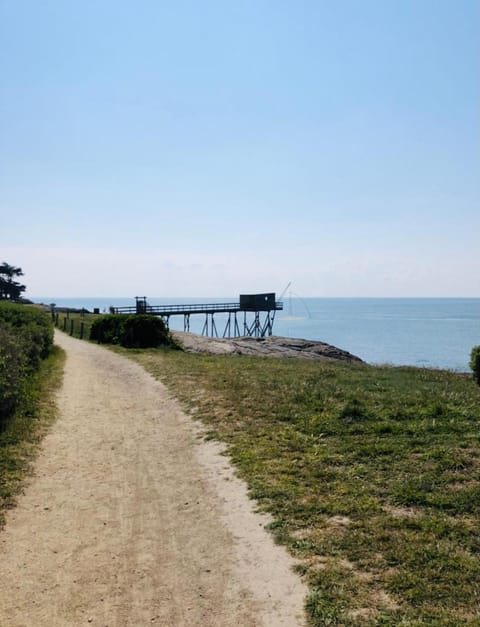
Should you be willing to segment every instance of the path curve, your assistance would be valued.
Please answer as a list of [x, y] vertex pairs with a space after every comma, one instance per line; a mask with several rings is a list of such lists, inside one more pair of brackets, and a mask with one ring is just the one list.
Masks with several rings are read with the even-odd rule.
[[56, 342], [67, 351], [64, 383], [58, 397], [59, 418], [45, 439], [35, 469], [35, 474], [15, 509], [8, 513], [6, 527], [0, 534], [0, 626], [5, 627], [41, 627], [89, 625], [116, 627], [145, 625], [223, 627], [293, 627], [303, 624], [302, 607], [306, 590], [291, 569], [292, 561], [264, 530], [265, 517], [254, 514], [242, 483], [238, 480], [215, 444], [201, 442], [196, 425], [187, 417], [163, 385], [136, 364], [105, 349], [56, 332]]

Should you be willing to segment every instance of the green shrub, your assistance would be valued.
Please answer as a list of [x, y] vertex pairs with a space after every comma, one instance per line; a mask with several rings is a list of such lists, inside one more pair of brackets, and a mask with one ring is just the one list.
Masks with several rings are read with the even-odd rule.
[[122, 345], [126, 347], [144, 348], [149, 347], [170, 345], [170, 334], [162, 319], [158, 317], [144, 314], [138, 315], [128, 316], [124, 325], [124, 335], [122, 339]]
[[470, 367], [473, 372], [473, 376], [476, 382], [480, 385], [480, 346], [476, 346], [472, 348], [470, 362]]
[[165, 324], [161, 318], [147, 314], [137, 315], [132, 315], [110, 314], [97, 319], [92, 325], [90, 331], [90, 339], [95, 340], [100, 343], [117, 344], [129, 348], [142, 348], [164, 346], [174, 346], [173, 340]]
[[32, 371], [37, 369], [41, 359], [45, 359], [49, 354], [53, 345], [53, 326], [49, 316], [45, 313], [35, 308], [24, 305], [20, 305], [4, 302], [0, 304], [0, 323], [10, 328], [21, 345], [27, 358], [27, 365]]
[[37, 309], [23, 305], [8, 303], [0, 303], [0, 428], [4, 427], [5, 423], [20, 405], [28, 400], [30, 379], [40, 366], [40, 362], [48, 356], [53, 344], [53, 328], [49, 316]]
[[8, 328], [4, 323], [0, 323], [0, 425], [11, 414], [21, 398], [22, 392], [27, 370], [26, 365], [26, 354], [13, 331]]
[[90, 329], [90, 339], [95, 340], [99, 343], [116, 344], [121, 344], [121, 339], [124, 333], [124, 327], [126, 316], [118, 314], [110, 314], [101, 317], [94, 321]]

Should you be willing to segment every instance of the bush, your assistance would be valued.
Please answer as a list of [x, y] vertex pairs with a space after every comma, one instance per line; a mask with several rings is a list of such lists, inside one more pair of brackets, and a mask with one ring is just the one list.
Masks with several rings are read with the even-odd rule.
[[90, 331], [90, 339], [95, 340], [100, 343], [117, 344], [129, 348], [142, 348], [164, 346], [174, 346], [173, 340], [165, 324], [161, 318], [147, 314], [133, 315], [110, 314], [97, 319], [92, 325]]
[[0, 423], [4, 424], [22, 402], [27, 400], [28, 394], [28, 383], [31, 377], [39, 367], [41, 360], [49, 356], [53, 343], [53, 327], [49, 317], [43, 312], [31, 307], [9, 303], [0, 303]]
[[11, 414], [21, 398], [22, 392], [27, 370], [26, 365], [26, 357], [23, 348], [15, 335], [4, 323], [0, 323], [0, 423], [3, 423], [6, 418]]
[[171, 337], [169, 332], [162, 319], [158, 317], [145, 314], [128, 316], [124, 325], [124, 334], [122, 340], [122, 345], [128, 347], [143, 348], [161, 346], [167, 346], [171, 344]]
[[27, 366], [32, 370], [37, 370], [41, 359], [45, 359], [49, 354], [53, 345], [53, 326], [49, 316], [45, 313], [35, 308], [23, 305], [18, 305], [4, 302], [0, 304], [0, 322], [12, 331], [23, 349], [27, 357]]
[[470, 367], [473, 372], [473, 376], [476, 382], [480, 385], [480, 346], [476, 346], [472, 348], [470, 362]]
[[93, 322], [90, 331], [90, 339], [95, 340], [99, 343], [116, 344], [120, 344], [124, 331], [125, 316], [118, 314], [110, 314], [97, 319]]

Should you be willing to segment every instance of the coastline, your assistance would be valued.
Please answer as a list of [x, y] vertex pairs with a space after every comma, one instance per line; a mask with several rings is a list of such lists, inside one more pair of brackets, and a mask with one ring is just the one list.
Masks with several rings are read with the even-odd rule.
[[[480, 298], [320, 298], [286, 299], [284, 310], [275, 317], [273, 333], [278, 336], [324, 342], [336, 347], [340, 347], [370, 364], [442, 369], [462, 373], [469, 372], [469, 355], [473, 346], [478, 345], [480, 338]], [[58, 308], [99, 308], [101, 313], [108, 313], [108, 305], [124, 306], [132, 305], [132, 297], [119, 298], [61, 298], [42, 298], [43, 302], [56, 302]], [[170, 304], [224, 301], [226, 299], [185, 297], [181, 298], [149, 297], [150, 304]], [[190, 331], [201, 334], [204, 317], [192, 317]], [[183, 318], [172, 316], [169, 321], [170, 329], [184, 331]], [[225, 323], [224, 319], [220, 316], [216, 319], [217, 325]]]

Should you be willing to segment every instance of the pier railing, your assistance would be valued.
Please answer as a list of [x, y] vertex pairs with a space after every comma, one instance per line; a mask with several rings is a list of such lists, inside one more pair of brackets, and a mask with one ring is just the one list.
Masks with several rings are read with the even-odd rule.
[[[217, 304], [199, 304], [177, 305], [147, 305], [142, 309], [142, 313], [145, 313], [157, 315], [181, 315], [187, 313], [202, 313], [240, 311], [240, 307], [239, 303], [221, 303]], [[114, 313], [127, 314], [133, 314], [138, 312], [137, 307], [133, 306], [128, 307], [112, 307]]]

